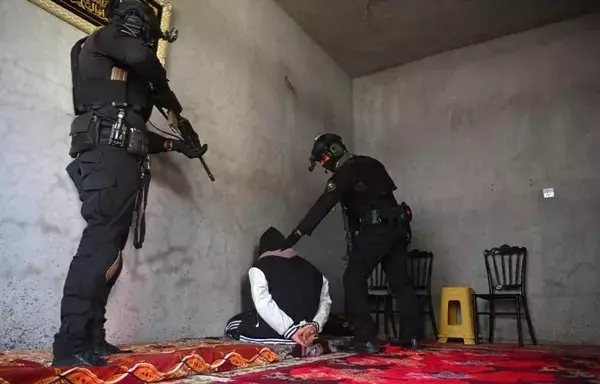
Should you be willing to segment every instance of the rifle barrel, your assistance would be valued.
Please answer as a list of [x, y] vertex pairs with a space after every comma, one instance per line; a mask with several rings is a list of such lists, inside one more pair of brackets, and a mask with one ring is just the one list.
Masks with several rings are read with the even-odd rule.
[[199, 159], [207, 174], [212, 183], [213, 181], [214, 183], [215, 179], [213, 175], [208, 166], [203, 158], [204, 157], [199, 157]]

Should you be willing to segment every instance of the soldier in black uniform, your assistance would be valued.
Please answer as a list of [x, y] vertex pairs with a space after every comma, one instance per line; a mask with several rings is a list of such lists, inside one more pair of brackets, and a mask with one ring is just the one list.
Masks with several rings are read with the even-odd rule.
[[[159, 23], [150, 6], [139, 0], [110, 0], [105, 10], [109, 23], [89, 36], [77, 42], [71, 52], [74, 109], [76, 117], [71, 125], [71, 145], [70, 154], [74, 159], [66, 168], [77, 189], [82, 203], [81, 213], [86, 223], [77, 252], [72, 261], [66, 278], [61, 306], [61, 327], [55, 336], [53, 366], [72, 366], [81, 365], [100, 366], [108, 364], [101, 356], [122, 352], [106, 341], [104, 327], [106, 305], [109, 293], [122, 268], [121, 252], [125, 246], [135, 209], [137, 225], [143, 214], [149, 179], [148, 154], [176, 150], [191, 158], [200, 157], [207, 148], [195, 151], [185, 146], [184, 142], [169, 139], [148, 131], [145, 125], [155, 105], [168, 109], [170, 120], [176, 123], [172, 114], [179, 114], [182, 108], [168, 84], [165, 70], [156, 56], [156, 45], [160, 37], [169, 40], [169, 35], [161, 33]], [[142, 242], [136, 229], [134, 242], [139, 249]]]
[[398, 205], [393, 193], [396, 187], [383, 165], [372, 157], [353, 155], [349, 153], [340, 136], [326, 132], [315, 139], [310, 159], [312, 172], [317, 162], [334, 175], [327, 182], [325, 190], [294, 231], [288, 236], [286, 246], [293, 246], [303, 235], [310, 235], [322, 220], [339, 201], [347, 215], [349, 230], [353, 232], [352, 249], [343, 278], [345, 290], [345, 308], [355, 327], [355, 339], [353, 344], [347, 347], [351, 351], [373, 353], [379, 351], [376, 339], [376, 331], [374, 322], [370, 315], [367, 290], [367, 280], [377, 264], [381, 261], [393, 293], [398, 300], [401, 313], [400, 323], [402, 328], [401, 338], [393, 344], [417, 348], [420, 335], [421, 317], [413, 287], [407, 273], [406, 262], [406, 250], [408, 238], [409, 224], [412, 214], [406, 204]]

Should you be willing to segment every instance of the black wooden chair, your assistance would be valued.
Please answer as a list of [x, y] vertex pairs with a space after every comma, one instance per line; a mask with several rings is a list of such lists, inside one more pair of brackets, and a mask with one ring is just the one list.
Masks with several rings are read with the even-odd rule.
[[418, 250], [413, 250], [409, 252], [407, 260], [407, 271], [412, 281], [415, 292], [424, 308], [424, 313], [430, 317], [434, 338], [437, 338], [438, 334], [431, 294], [431, 280], [433, 260], [433, 252]]
[[[473, 294], [473, 305], [475, 313], [475, 331], [476, 343], [479, 344], [479, 316], [484, 315], [489, 316], [489, 343], [493, 343], [495, 320], [496, 316], [507, 316], [516, 317], [517, 323], [519, 345], [523, 347], [523, 339], [521, 321], [523, 313], [526, 319], [532, 344], [537, 346], [537, 341], [533, 329], [529, 311], [526, 290], [526, 264], [528, 252], [525, 247], [502, 245], [502, 246], [483, 251], [488, 281], [489, 294]], [[498, 312], [495, 307], [497, 301], [505, 301], [514, 302], [517, 311], [511, 312]], [[489, 312], [478, 312], [478, 298], [489, 302]]]
[[376, 328], [378, 332], [380, 328], [380, 316], [382, 312], [384, 316], [384, 328], [385, 334], [389, 336], [389, 331], [388, 324], [391, 324], [394, 337], [397, 335], [393, 310], [393, 296], [388, 286], [387, 279], [381, 263], [378, 263], [368, 279], [368, 294], [370, 302], [373, 304], [371, 308], [371, 314], [375, 314]]

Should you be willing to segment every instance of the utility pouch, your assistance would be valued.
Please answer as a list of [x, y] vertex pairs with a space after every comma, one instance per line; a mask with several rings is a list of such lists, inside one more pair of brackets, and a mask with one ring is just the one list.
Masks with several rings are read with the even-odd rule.
[[108, 143], [109, 145], [121, 148], [125, 147], [127, 138], [127, 131], [125, 125], [123, 124], [125, 116], [125, 110], [119, 108], [117, 115], [117, 120], [112, 124]]
[[71, 143], [69, 154], [72, 158], [76, 158], [78, 154], [94, 148], [98, 143], [100, 121], [98, 117], [92, 113], [87, 113], [77, 116], [72, 122], [70, 131]]
[[128, 129], [127, 136], [127, 152], [136, 155], [147, 155], [148, 151], [147, 137], [145, 132], [139, 129], [133, 127]]
[[403, 202], [402, 202], [399, 207], [400, 207], [400, 219], [401, 223], [405, 224], [409, 224], [412, 220], [413, 217], [411, 208], [410, 207], [407, 203]]
[[412, 231], [410, 223], [412, 221], [413, 215], [412, 210], [408, 204], [404, 202], [402, 202], [399, 207], [400, 207], [400, 221], [404, 228], [406, 232], [406, 243], [411, 245], [412, 239]]

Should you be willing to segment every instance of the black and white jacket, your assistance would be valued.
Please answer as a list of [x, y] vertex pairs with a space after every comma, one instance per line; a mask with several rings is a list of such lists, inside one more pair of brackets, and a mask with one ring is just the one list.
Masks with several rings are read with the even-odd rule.
[[271, 337], [281, 337], [289, 340], [301, 326], [308, 324], [314, 324], [320, 334], [328, 318], [332, 302], [329, 293], [329, 282], [318, 269], [306, 260], [294, 254], [292, 249], [282, 251], [268, 252], [260, 257], [252, 268], [248, 271], [250, 281], [252, 297], [258, 316], [256, 327], [263, 325], [258, 323], [265, 322], [274, 331]]

